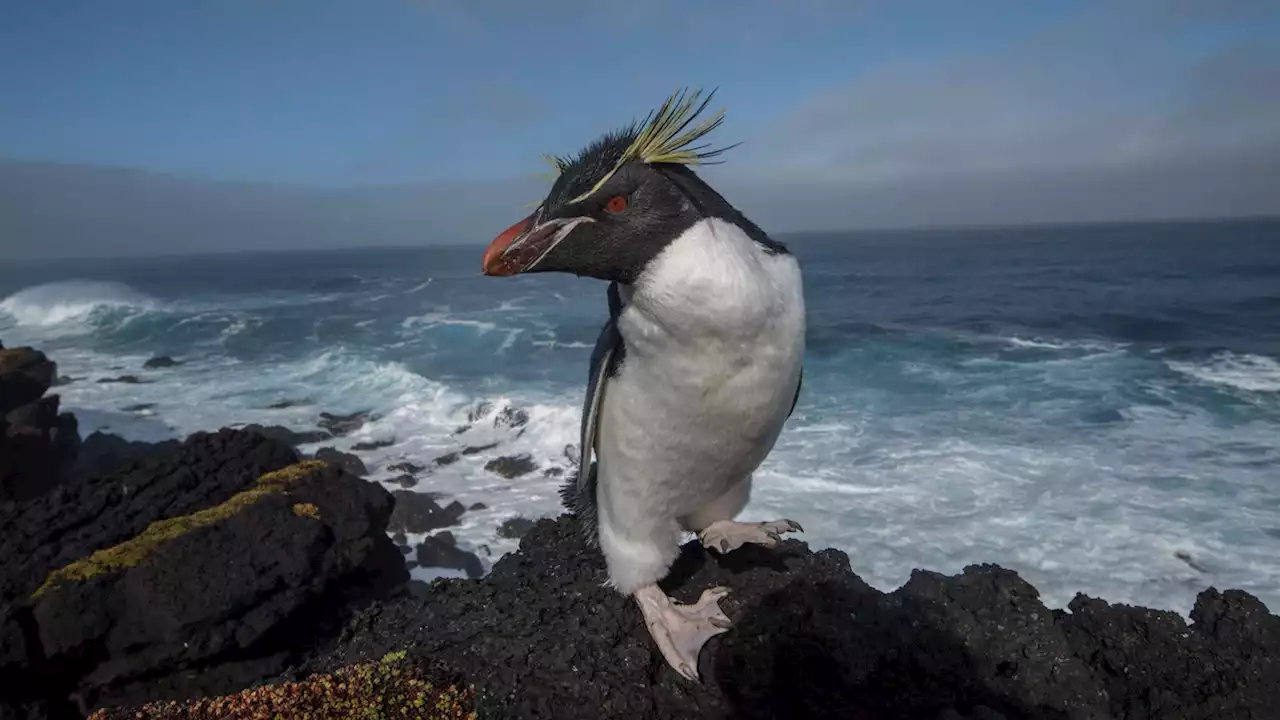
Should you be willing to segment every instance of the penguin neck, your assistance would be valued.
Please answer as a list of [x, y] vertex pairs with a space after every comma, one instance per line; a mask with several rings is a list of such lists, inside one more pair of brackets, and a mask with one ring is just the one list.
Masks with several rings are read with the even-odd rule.
[[736, 227], [754, 242], [760, 245], [768, 254], [789, 254], [787, 247], [782, 243], [772, 238], [761, 228], [749, 219], [720, 194], [687, 167], [683, 165], [664, 166], [661, 172], [687, 199], [702, 219], [717, 219]]

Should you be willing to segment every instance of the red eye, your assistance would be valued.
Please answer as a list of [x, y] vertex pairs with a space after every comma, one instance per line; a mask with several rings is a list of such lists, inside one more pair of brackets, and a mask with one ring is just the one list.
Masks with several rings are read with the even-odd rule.
[[614, 196], [606, 203], [606, 210], [611, 213], [619, 213], [626, 209], [628, 203], [626, 198], [622, 196]]

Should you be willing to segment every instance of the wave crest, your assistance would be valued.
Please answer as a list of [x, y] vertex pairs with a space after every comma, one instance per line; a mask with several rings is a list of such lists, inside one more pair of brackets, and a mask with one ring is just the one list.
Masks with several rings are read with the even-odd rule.
[[34, 327], [49, 327], [90, 321], [95, 314], [103, 311], [124, 309], [146, 311], [156, 309], [158, 303], [152, 298], [122, 283], [105, 281], [69, 280], [43, 284], [23, 289], [0, 301], [0, 312], [11, 316], [19, 326]]
[[1169, 368], [1203, 382], [1251, 392], [1280, 392], [1280, 362], [1264, 356], [1223, 352], [1204, 362], [1196, 363], [1190, 362], [1170, 361], [1166, 363]]

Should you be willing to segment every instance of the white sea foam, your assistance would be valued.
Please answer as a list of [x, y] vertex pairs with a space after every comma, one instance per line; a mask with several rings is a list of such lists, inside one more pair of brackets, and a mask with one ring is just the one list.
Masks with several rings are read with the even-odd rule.
[[85, 332], [92, 330], [88, 323], [96, 311], [118, 309], [143, 312], [160, 307], [157, 301], [121, 283], [85, 280], [69, 280], [39, 285], [21, 290], [0, 301], [0, 313], [7, 314], [21, 327], [44, 328], [50, 333]]
[[[1112, 345], [1036, 338], [1003, 340], [1009, 346], [1038, 351], [991, 353], [989, 345], [966, 357], [896, 356], [868, 368], [868, 355], [811, 363], [800, 405], [758, 476], [744, 520], [786, 516], [802, 522], [811, 548], [834, 547], [849, 553], [854, 570], [883, 591], [900, 586], [917, 566], [952, 574], [975, 562], [996, 562], [1017, 570], [1037, 586], [1050, 606], [1063, 607], [1077, 590], [1102, 598], [1188, 612], [1197, 591], [1211, 585], [1249, 589], [1274, 606], [1280, 605], [1280, 574], [1272, 531], [1280, 527], [1280, 499], [1266, 472], [1280, 461], [1273, 422], [1230, 422], [1185, 400], [1188, 382], [1259, 394], [1280, 390], [1280, 366], [1268, 357], [1224, 354], [1202, 362], [1151, 360]], [[58, 388], [64, 407], [78, 413], [82, 435], [104, 427], [130, 438], [153, 440], [239, 423], [281, 424], [300, 430], [313, 428], [319, 412], [373, 411], [375, 417], [349, 436], [323, 441], [346, 451], [361, 442], [391, 440], [390, 446], [359, 452], [375, 481], [397, 491], [389, 466], [402, 460], [433, 468], [414, 489], [488, 507], [466, 513], [453, 531], [460, 545], [489, 563], [518, 544], [495, 533], [506, 518], [555, 516], [563, 511], [557, 493], [566, 476], [546, 476], [547, 469], [570, 471], [564, 447], [577, 444], [582, 397], [580, 385], [445, 382], [412, 370], [413, 339], [431, 327], [463, 326], [458, 343], [496, 330], [483, 352], [513, 355], [531, 346], [589, 348], [588, 342], [559, 342], [551, 319], [521, 317], [514, 305], [494, 314], [451, 315], [447, 307], [427, 305], [427, 314], [359, 320], [357, 327], [391, 327], [376, 348], [334, 344], [305, 358], [261, 362], [230, 359], [219, 344], [194, 346], [182, 366], [152, 373], [140, 369], [150, 352], [101, 353], [80, 346], [57, 348], [59, 372], [82, 380]], [[266, 309], [316, 300], [283, 296], [242, 298], [183, 326], [185, 332], [208, 321], [211, 337], [232, 338], [266, 322]], [[1125, 421], [1066, 433], [1052, 421], [1090, 408], [1101, 400]], [[499, 455], [527, 455], [539, 469], [512, 480], [484, 468]], [[94, 311], [65, 313], [60, 325], [26, 324], [17, 337], [37, 343], [61, 325], [77, 327]], [[143, 377], [143, 385], [99, 384], [95, 379], [127, 372]], [[508, 408], [528, 413], [523, 428], [496, 423]], [[499, 443], [435, 468], [442, 454]], [[122, 411], [135, 403], [155, 403], [151, 416]], [[460, 433], [480, 401], [491, 409]], [[274, 411], [266, 406], [283, 398], [304, 403]], [[369, 359], [375, 352], [411, 359], [400, 363]], [[458, 574], [420, 568], [414, 577]]]
[[1269, 393], [1280, 392], [1280, 362], [1272, 358], [1256, 355], [1224, 352], [1202, 362], [1166, 361], [1166, 365], [1173, 370], [1206, 383], [1250, 392]]
[[1031, 338], [1009, 337], [999, 336], [998, 340], [1016, 348], [1027, 349], [1056, 350], [1114, 351], [1125, 348], [1125, 344], [1092, 340], [1064, 340], [1043, 338], [1038, 336]]
[[445, 312], [435, 312], [407, 318], [401, 322], [401, 327], [407, 330], [423, 330], [444, 325], [466, 326], [475, 328], [482, 334], [495, 330], [498, 326], [492, 322], [467, 319], [454, 317]]

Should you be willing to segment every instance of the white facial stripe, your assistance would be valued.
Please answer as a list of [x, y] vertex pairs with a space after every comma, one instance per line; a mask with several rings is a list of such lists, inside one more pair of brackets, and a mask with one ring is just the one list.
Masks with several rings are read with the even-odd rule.
[[553, 240], [541, 254], [529, 265], [527, 269], [532, 269], [574, 229], [581, 224], [589, 222], [595, 222], [594, 218], [588, 217], [579, 217], [566, 222], [562, 228], [557, 232]]

